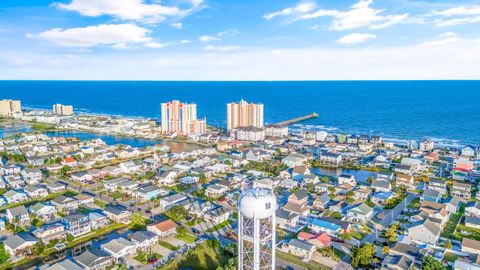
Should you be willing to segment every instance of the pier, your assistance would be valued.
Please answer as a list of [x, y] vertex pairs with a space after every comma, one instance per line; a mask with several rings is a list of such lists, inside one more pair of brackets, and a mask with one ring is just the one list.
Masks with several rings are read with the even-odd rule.
[[316, 118], [319, 116], [316, 112], [311, 113], [311, 114], [295, 118], [288, 120], [283, 121], [276, 124], [274, 124], [279, 126], [282, 125], [284, 126], [289, 125], [300, 122], [304, 121], [309, 119]]

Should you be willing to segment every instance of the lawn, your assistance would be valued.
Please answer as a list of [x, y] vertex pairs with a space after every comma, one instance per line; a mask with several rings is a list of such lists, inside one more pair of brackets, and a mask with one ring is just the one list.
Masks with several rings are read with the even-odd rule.
[[308, 263], [303, 261], [299, 257], [280, 251], [277, 248], [276, 253], [276, 257], [282, 260], [292, 263], [301, 267], [305, 269], [312, 270], [329, 270], [332, 269], [328, 267], [311, 260]]
[[195, 242], [195, 241], [197, 238], [195, 236], [188, 233], [184, 233], [182, 234], [177, 234], [175, 238], [183, 241], [190, 244], [191, 243]]
[[205, 231], [208, 232], [213, 232], [225, 227], [231, 224], [232, 222], [231, 220], [227, 220], [223, 222], [222, 222], [207, 230]]
[[419, 209], [421, 204], [420, 203], [420, 198], [415, 198], [415, 199], [411, 201], [411, 202], [407, 207], [411, 209]]
[[149, 224], [150, 220], [144, 217], [140, 214], [136, 213], [132, 213], [131, 216], [131, 221], [129, 225], [128, 225], [130, 229], [143, 230], [145, 230], [147, 225]]
[[134, 259], [141, 263], [146, 264], [150, 258], [155, 258], [159, 259], [163, 256], [157, 253], [154, 253], [149, 256], [144, 252], [138, 251], [136, 257], [135, 255]]
[[463, 215], [464, 211], [464, 206], [462, 205], [460, 209], [461, 210], [454, 214], [453, 214], [447, 223], [444, 229], [441, 234], [441, 237], [450, 238], [453, 236], [457, 227], [457, 225], [460, 221]]
[[203, 270], [217, 269], [217, 267], [226, 265], [229, 258], [223, 254], [218, 246], [213, 247], [213, 246], [208, 244], [205, 241], [186, 255], [167, 264], [160, 267], [159, 269], [166, 270], [188, 269]]
[[177, 249], [179, 248], [169, 243], [162, 240], [160, 240], [159, 239], [158, 244], [164, 247], [173, 251], [179, 250]]
[[4, 249], [4, 244], [2, 243], [0, 243], [0, 264], [2, 264], [6, 262], [9, 258], [10, 257], [9, 254], [6, 253]]
[[339, 261], [344, 258], [347, 254], [344, 252], [338, 249], [334, 248], [333, 247], [334, 253], [334, 257], [333, 255], [334, 260]]
[[467, 238], [473, 239], [479, 241], [480, 241], [480, 230], [478, 229], [467, 227], [465, 226], [464, 222], [461, 222], [457, 227], [456, 232], [455, 230], [454, 238], [458, 240], [462, 240], [464, 237]]
[[450, 253], [446, 252], [443, 258], [443, 261], [446, 262], [453, 262], [451, 263], [455, 262], [455, 261], [458, 257], [457, 255]]

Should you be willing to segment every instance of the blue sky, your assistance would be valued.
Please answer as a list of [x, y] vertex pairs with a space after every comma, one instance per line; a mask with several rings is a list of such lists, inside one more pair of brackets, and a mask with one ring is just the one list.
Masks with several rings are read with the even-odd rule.
[[0, 5], [0, 79], [149, 80], [328, 80], [371, 79], [480, 79], [480, 0], [447, 1], [443, 0], [309, 0], [305, 1], [277, 0], [167, 0], [163, 1], [143, 0], [1, 0]]

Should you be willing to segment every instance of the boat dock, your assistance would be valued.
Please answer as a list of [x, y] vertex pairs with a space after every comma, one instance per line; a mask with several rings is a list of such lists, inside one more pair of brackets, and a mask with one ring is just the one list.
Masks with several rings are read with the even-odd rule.
[[274, 125], [282, 125], [284, 126], [289, 125], [300, 122], [304, 121], [309, 119], [316, 118], [319, 116], [316, 112], [312, 113], [311, 114], [299, 117], [288, 120], [283, 121], [276, 124]]

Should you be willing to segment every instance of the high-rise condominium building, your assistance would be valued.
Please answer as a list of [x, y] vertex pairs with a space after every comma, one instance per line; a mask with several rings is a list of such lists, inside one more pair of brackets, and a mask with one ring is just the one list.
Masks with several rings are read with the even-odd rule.
[[197, 119], [197, 109], [196, 104], [183, 103], [177, 100], [173, 100], [173, 101], [161, 104], [161, 116], [162, 132], [167, 133], [176, 133], [179, 135], [194, 135], [202, 134], [206, 132], [206, 119]]
[[249, 103], [243, 100], [238, 103], [227, 103], [227, 129], [230, 130], [240, 127], [252, 127], [263, 128], [264, 122], [264, 104], [259, 104]]
[[73, 106], [69, 105], [56, 104], [54, 105], [53, 106], [53, 113], [59, 115], [64, 115], [66, 116], [73, 115]]
[[11, 117], [15, 114], [17, 113], [21, 113], [21, 102], [18, 100], [0, 100], [0, 115], [2, 116]]

